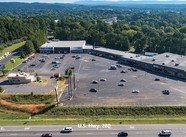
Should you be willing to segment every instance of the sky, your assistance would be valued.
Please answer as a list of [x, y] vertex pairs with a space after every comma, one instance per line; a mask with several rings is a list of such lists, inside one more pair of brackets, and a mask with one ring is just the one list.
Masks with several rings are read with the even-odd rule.
[[[0, 0], [0, 2], [23, 2], [30, 3], [34, 2], [47, 3], [72, 3], [77, 1], [81, 1], [79, 0]], [[150, 1], [148, 0], [94, 0], [97, 1]], [[149, 0], [152, 1], [173, 1], [175, 2], [184, 1], [182, 2], [186, 1], [186, 0]], [[85, 0], [88, 1], [95, 1], [93, 0]]]

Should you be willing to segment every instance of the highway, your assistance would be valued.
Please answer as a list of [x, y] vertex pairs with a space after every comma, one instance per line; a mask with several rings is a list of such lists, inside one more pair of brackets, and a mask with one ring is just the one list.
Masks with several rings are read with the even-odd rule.
[[6, 126], [4, 127], [0, 127], [0, 137], [40, 137], [42, 133], [52, 133], [54, 137], [59, 137], [63, 136], [70, 137], [88, 137], [86, 136], [93, 137], [117, 137], [117, 134], [121, 131], [127, 131], [129, 135], [128, 137], [158, 137], [158, 133], [163, 129], [170, 129], [172, 132], [172, 137], [186, 137], [186, 126], [185, 124], [181, 125], [170, 125], [172, 124], [166, 125], [162, 125], [158, 124], [154, 125], [155, 124], [149, 125], [111, 125], [107, 124], [109, 125], [88, 125], [80, 126], [77, 125], [69, 126], [73, 128], [73, 132], [64, 134], [65, 133], [60, 133], [61, 129], [66, 126], [65, 125], [57, 126], [14, 126], [10, 127]]

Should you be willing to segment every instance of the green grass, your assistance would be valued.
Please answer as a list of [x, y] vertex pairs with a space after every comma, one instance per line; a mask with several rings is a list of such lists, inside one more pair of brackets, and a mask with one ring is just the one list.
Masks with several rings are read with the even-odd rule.
[[2, 56], [7, 52], [11, 52], [20, 47], [24, 45], [25, 43], [25, 41], [24, 41], [22, 42], [21, 42], [14, 44], [13, 45], [8, 47], [3, 50], [2, 51], [1, 53], [0, 51], [0, 56]]
[[179, 117], [175, 116], [149, 116], [139, 117], [135, 117], [127, 116], [129, 117], [115, 116], [88, 116], [90, 117], [82, 116], [73, 116], [63, 117], [61, 116], [55, 117], [43, 115], [37, 115], [39, 116], [34, 116], [30, 120], [28, 115], [27, 118], [13, 119], [12, 121], [10, 117], [10, 119], [0, 119], [0, 125], [4, 126], [7, 125], [76, 125], [82, 123], [90, 124], [88, 123], [95, 124], [111, 124], [115, 125], [122, 124], [186, 124], [186, 116]]
[[15, 94], [16, 95], [12, 94], [13, 95], [2, 94], [1, 96], [0, 94], [0, 98], [9, 102], [21, 104], [38, 104], [42, 103], [49, 104], [55, 99], [55, 96], [50, 94], [42, 95], [37, 94], [33, 95], [29, 94], [17, 94], [19, 95]]
[[17, 57], [16, 55], [13, 59], [15, 60], [15, 63], [12, 63], [9, 61], [5, 63], [5, 70], [8, 70], [9, 71], [18, 66], [25, 60], [23, 58], [22, 60], [18, 54]]

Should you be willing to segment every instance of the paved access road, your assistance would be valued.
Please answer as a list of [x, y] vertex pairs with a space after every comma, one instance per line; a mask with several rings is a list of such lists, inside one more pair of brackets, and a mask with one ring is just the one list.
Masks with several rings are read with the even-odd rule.
[[54, 137], [59, 137], [63, 136], [70, 137], [88, 137], [86, 136], [93, 137], [117, 137], [118, 132], [125, 130], [129, 133], [129, 137], [158, 137], [158, 134], [160, 130], [164, 129], [168, 129], [172, 130], [172, 137], [186, 137], [186, 124], [180, 125], [131, 125], [111, 125], [107, 124], [109, 125], [97, 125], [99, 126], [91, 125], [84, 125], [84, 127], [81, 127], [77, 125], [71, 126], [72, 128], [73, 126], [73, 132], [64, 134], [60, 133], [61, 129], [67, 126], [28, 126], [8, 127], [0, 127], [1, 132], [0, 133], [0, 137], [40, 137], [42, 133], [52, 133]]

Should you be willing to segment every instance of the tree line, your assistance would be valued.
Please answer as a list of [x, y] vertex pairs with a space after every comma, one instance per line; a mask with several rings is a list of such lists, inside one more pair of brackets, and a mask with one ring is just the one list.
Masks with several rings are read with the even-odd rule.
[[26, 19], [18, 18], [12, 18], [8, 16], [4, 16], [0, 17], [0, 50], [2, 50], [6, 47], [11, 45], [9, 44], [5, 44], [14, 41], [22, 40], [26, 40], [26, 44], [25, 44], [21, 53], [22, 57], [24, 57], [28, 54], [32, 53], [38, 50], [38, 49], [42, 44], [46, 42], [47, 38], [47, 30], [49, 23], [50, 25], [50, 21], [49, 19], [45, 19], [38, 17], [31, 17]]
[[[126, 51], [124, 50], [134, 49], [135, 52], [142, 53], [147, 51], [160, 53], [165, 52], [170, 52], [185, 55], [186, 53], [186, 12], [185, 8], [167, 8], [160, 8], [162, 9], [142, 7], [144, 8], [134, 7], [123, 7], [101, 6], [97, 7], [72, 5], [50, 5], [34, 4], [26, 9], [25, 4], [21, 5], [15, 5], [21, 9], [15, 8], [13, 10], [12, 6], [6, 6], [0, 10], [5, 11], [0, 13], [5, 16], [0, 16], [0, 45], [7, 42], [19, 39], [24, 39], [29, 40], [26, 44], [25, 49], [26, 51], [23, 55], [28, 53], [37, 51], [39, 46], [46, 41], [46, 37], [48, 29], [53, 31], [56, 38], [63, 40], [85, 40], [92, 45]], [[117, 17], [117, 22], [110, 24], [107, 23], [103, 20], [112, 17]], [[55, 18], [59, 20], [59, 23], [54, 22]], [[0, 48], [4, 48], [1, 45]]]

